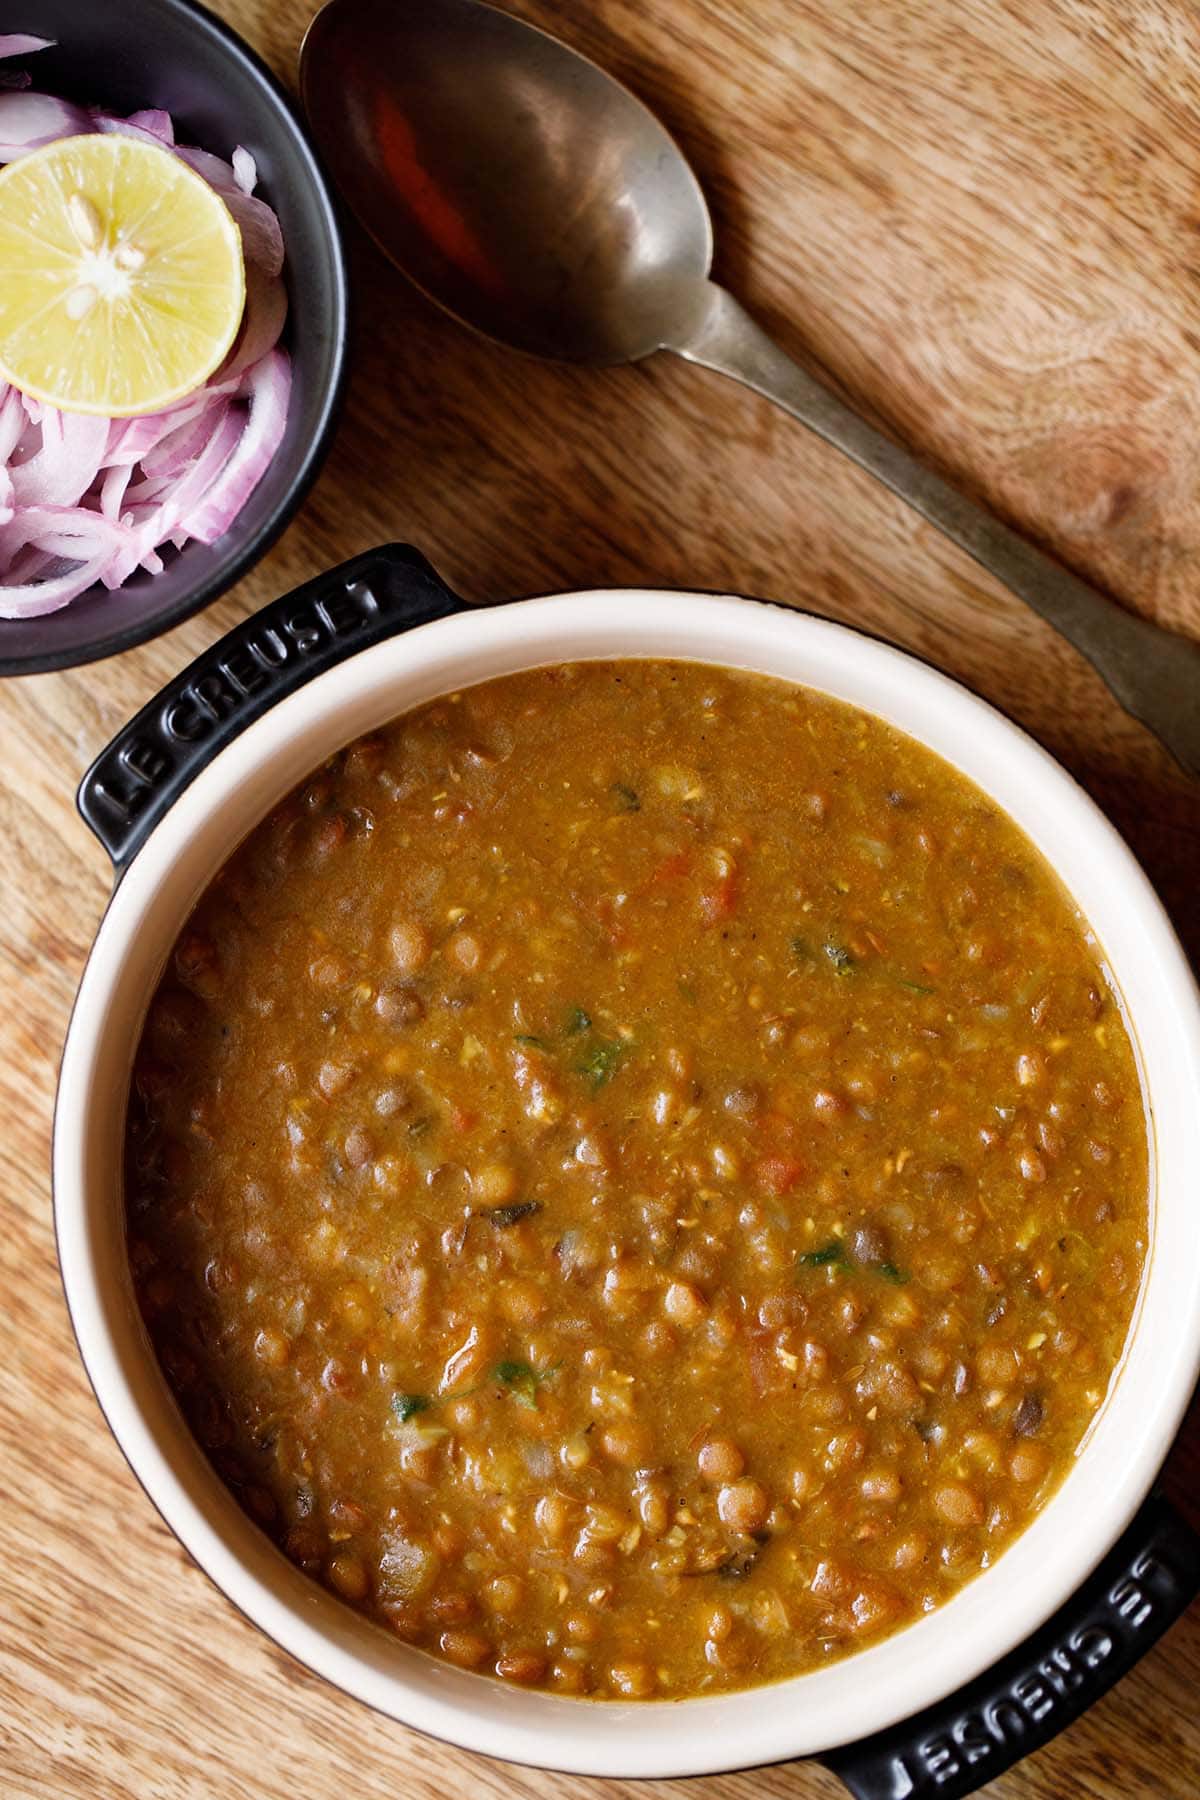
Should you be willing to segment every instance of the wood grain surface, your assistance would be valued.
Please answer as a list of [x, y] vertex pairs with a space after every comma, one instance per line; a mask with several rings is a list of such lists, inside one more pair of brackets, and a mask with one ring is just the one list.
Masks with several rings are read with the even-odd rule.
[[[248, 1626], [187, 1560], [133, 1481], [99, 1414], [76, 1358], [56, 1274], [47, 1176], [55, 1070], [74, 989], [109, 887], [104, 858], [72, 811], [76, 777], [116, 728], [174, 671], [246, 612], [337, 559], [391, 537], [411, 538], [465, 594], [482, 597], [598, 585], [680, 585], [758, 593], [857, 623], [932, 660], [999, 704], [1066, 763], [1124, 831], [1199, 956], [1200, 795], [1064, 643], [891, 498], [764, 402], [672, 359], [601, 374], [535, 365], [492, 350], [432, 312], [357, 235], [350, 242], [359, 309], [348, 410], [322, 480], [279, 546], [227, 599], [165, 638], [105, 665], [0, 686], [0, 1194], [0, 1791], [7, 1800], [415, 1800], [444, 1793], [544, 1800], [835, 1800], [834, 1778], [804, 1764], [698, 1783], [619, 1784], [545, 1776], [471, 1758], [412, 1735], [323, 1686]], [[1182, 0], [513, 0], [609, 66], [656, 106], [696, 161], [718, 220], [718, 272], [792, 349], [884, 422], [1128, 604], [1200, 634], [1200, 13]], [[990, 1800], [1191, 1800], [1200, 1790], [1200, 1609], [1195, 1609], [1115, 1692], [1047, 1750], [993, 1783]], [[216, 0], [289, 83], [311, 0]], [[1193, 1424], [1171, 1463], [1176, 1493], [1197, 1490], [1200, 1434]], [[36, 29], [37, 1], [1, 0], [4, 29]]]

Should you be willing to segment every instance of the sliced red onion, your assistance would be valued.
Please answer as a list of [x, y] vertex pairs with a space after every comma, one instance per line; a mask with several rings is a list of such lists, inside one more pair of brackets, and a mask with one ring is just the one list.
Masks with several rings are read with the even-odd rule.
[[87, 112], [67, 101], [31, 90], [11, 90], [0, 93], [0, 162], [11, 162], [38, 148], [62, 138], [89, 132], [93, 127]]
[[[0, 38], [0, 60], [32, 53], [51, 46], [54, 41], [27, 34], [2, 34]], [[31, 84], [32, 78], [26, 70], [0, 70], [0, 89], [27, 89]]]
[[117, 520], [121, 514], [123, 500], [133, 472], [133, 464], [119, 465], [111, 465], [104, 473], [100, 489], [100, 508], [105, 517]]
[[181, 522], [192, 536], [209, 545], [223, 535], [255, 489], [281, 442], [286, 422], [291, 386], [291, 364], [285, 353], [274, 349], [248, 372], [243, 385], [250, 402], [250, 416], [236, 450], [194, 511], [181, 512]]
[[200, 415], [215, 403], [209, 388], [205, 387], [177, 407], [154, 413], [113, 421], [108, 445], [104, 458], [104, 466], [136, 464], [184, 422]]
[[194, 417], [185, 421], [166, 434], [142, 460], [143, 474], [151, 478], [174, 478], [180, 474], [197, 458], [223, 418], [231, 403], [227, 398], [217, 396], [212, 405]]
[[14, 620], [41, 616], [61, 609], [97, 583], [107, 559], [105, 555], [75, 566], [66, 573], [44, 580], [28, 580], [12, 585], [0, 585], [0, 618]]
[[111, 558], [134, 547], [134, 536], [130, 528], [99, 513], [73, 506], [34, 505], [16, 508], [12, 520], [0, 530], [0, 543], [9, 554], [30, 544], [50, 555], [78, 560], [94, 558], [104, 552]]
[[131, 418], [114, 419], [111, 423], [104, 459], [106, 469], [117, 467], [133, 467], [173, 425], [166, 423], [163, 414], [149, 414]]
[[100, 472], [109, 438], [110, 422], [104, 417], [64, 413], [48, 407], [42, 423], [42, 446], [29, 460], [11, 470], [17, 507], [58, 506], [77, 507]]
[[[57, 41], [52, 38], [35, 38], [30, 31], [0, 31], [0, 63], [10, 56], [32, 56], [35, 50], [49, 50], [51, 45]], [[30, 76], [5, 76], [5, 81], [22, 81], [22, 86]]]
[[195, 146], [177, 145], [175, 153], [219, 192], [238, 187], [232, 163], [210, 152]]
[[175, 478], [171, 475], [160, 475], [155, 477], [147, 477], [131, 483], [125, 494], [121, 518], [135, 517], [144, 520], [150, 516], [146, 509], [159, 503], [173, 486]]
[[6, 471], [10, 460], [29, 423], [20, 394], [14, 387], [4, 387], [0, 404], [0, 464]]
[[246, 261], [257, 265], [268, 275], [278, 275], [283, 268], [284, 246], [278, 218], [270, 207], [243, 189], [236, 176], [234, 166], [209, 152], [190, 146], [176, 146], [176, 154], [205, 179], [221, 196], [240, 229]]
[[[247, 427], [243, 418], [230, 410], [223, 418], [198, 459], [160, 499], [142, 504], [131, 504], [121, 520], [130, 519], [137, 539], [132, 551], [116, 555], [100, 577], [107, 587], [119, 587], [143, 558], [188, 522], [188, 516], [223, 469]], [[196, 536], [195, 532], [189, 529], [188, 536]], [[133, 553], [136, 559], [126, 560]]]
[[174, 126], [170, 113], [162, 109], [145, 109], [129, 115], [128, 123], [149, 133], [167, 146], [174, 147]]
[[159, 133], [137, 122], [139, 115], [132, 115], [128, 118], [113, 115], [98, 109], [92, 109], [89, 115], [89, 123], [86, 129], [105, 135], [115, 135], [132, 138], [159, 148], [168, 147]]
[[16, 554], [9, 572], [9, 585], [41, 580], [62, 572], [63, 559], [51, 557], [48, 553], [30, 547]]
[[30, 34], [11, 33], [0, 35], [0, 60], [8, 58], [32, 53], [52, 46], [57, 41]]
[[[238, 336], [225, 362], [204, 387], [156, 414], [117, 420], [65, 413], [0, 383], [0, 618], [32, 618], [58, 609], [96, 585], [117, 589], [139, 568], [157, 574], [164, 566], [159, 547], [181, 549], [193, 539], [212, 544], [228, 529], [269, 465], [283, 435], [290, 396], [291, 361], [277, 346], [286, 320], [287, 297], [280, 275], [285, 249], [273, 210], [252, 195], [258, 172], [251, 152], [238, 145], [230, 162], [193, 147], [176, 147], [172, 117], [162, 109], [146, 109], [124, 118], [94, 108], [90, 113], [44, 94], [11, 90], [0, 93], [0, 160], [12, 160], [44, 142], [86, 131], [122, 133], [172, 149], [218, 190], [241, 229], [246, 265], [246, 306]], [[47, 40], [0, 34], [0, 58], [44, 47]]]
[[257, 170], [255, 160], [249, 151], [239, 144], [233, 151], [231, 164], [234, 179], [245, 195], [252, 195], [257, 182]]
[[246, 267], [246, 305], [238, 335], [226, 360], [210, 379], [210, 391], [235, 392], [246, 370], [276, 345], [282, 335], [288, 309], [286, 289], [279, 275], [269, 276], [252, 264]]

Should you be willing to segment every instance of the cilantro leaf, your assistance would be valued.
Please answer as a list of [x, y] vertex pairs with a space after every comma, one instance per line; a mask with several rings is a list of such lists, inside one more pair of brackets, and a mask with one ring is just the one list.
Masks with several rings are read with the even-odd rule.
[[429, 1409], [432, 1404], [431, 1398], [425, 1394], [397, 1392], [392, 1395], [390, 1403], [391, 1409], [398, 1422], [402, 1424], [417, 1414]]

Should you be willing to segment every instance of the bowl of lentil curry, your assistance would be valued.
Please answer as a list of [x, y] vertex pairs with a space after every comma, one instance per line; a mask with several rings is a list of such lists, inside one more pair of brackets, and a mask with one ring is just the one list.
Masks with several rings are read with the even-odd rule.
[[[303, 1662], [393, 1717], [483, 1752], [585, 1773], [665, 1777], [830, 1751], [919, 1715], [1021, 1645], [1084, 1583], [1139, 1511], [1194, 1386], [1200, 1349], [1200, 1264], [1193, 1202], [1200, 1155], [1200, 1009], [1184, 957], [1144, 876], [1098, 811], [1049, 758], [988, 706], [913, 659], [833, 624], [752, 601], [668, 593], [573, 594], [467, 613], [416, 554], [394, 546], [344, 566], [239, 627], [142, 713], [85, 777], [80, 804], [122, 873], [84, 976], [63, 1060], [55, 1139], [55, 1215], [67, 1298], [92, 1384], [135, 1473], [185, 1545], [239, 1607]], [[982, 1749], [911, 1753], [939, 1792], [968, 1792], [1029, 1744], [983, 1721]], [[1192, 1538], [1169, 1521], [1175, 1585], [1149, 1636], [1188, 1601]], [[1081, 1652], [1071, 1683], [1086, 1695], [1116, 1673]]]

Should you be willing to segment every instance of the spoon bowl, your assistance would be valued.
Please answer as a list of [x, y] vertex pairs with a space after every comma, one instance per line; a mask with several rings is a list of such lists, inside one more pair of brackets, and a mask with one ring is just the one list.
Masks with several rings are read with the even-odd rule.
[[631, 91], [554, 37], [477, 0], [330, 0], [310, 27], [301, 52], [301, 88], [310, 123], [343, 194], [383, 251], [436, 303], [492, 340], [534, 355], [579, 363], [616, 364], [666, 349], [742, 382], [778, 404], [877, 478], [1025, 601], [1088, 658], [1123, 705], [1152, 729], [1187, 770], [1200, 775], [1200, 645], [1129, 611], [1035, 546], [857, 413], [781, 350], [730, 294], [708, 279], [714, 243], [702, 190], [676, 142]]
[[629, 90], [550, 35], [475, 0], [399, 6], [384, 0], [331, 0], [309, 28], [301, 54], [301, 84], [306, 111], [334, 175], [377, 244], [425, 293], [467, 325], [500, 342], [540, 357], [602, 365], [639, 359], [662, 347], [688, 313], [700, 314], [714, 244], [703, 192], [678, 147], [657, 119]]

